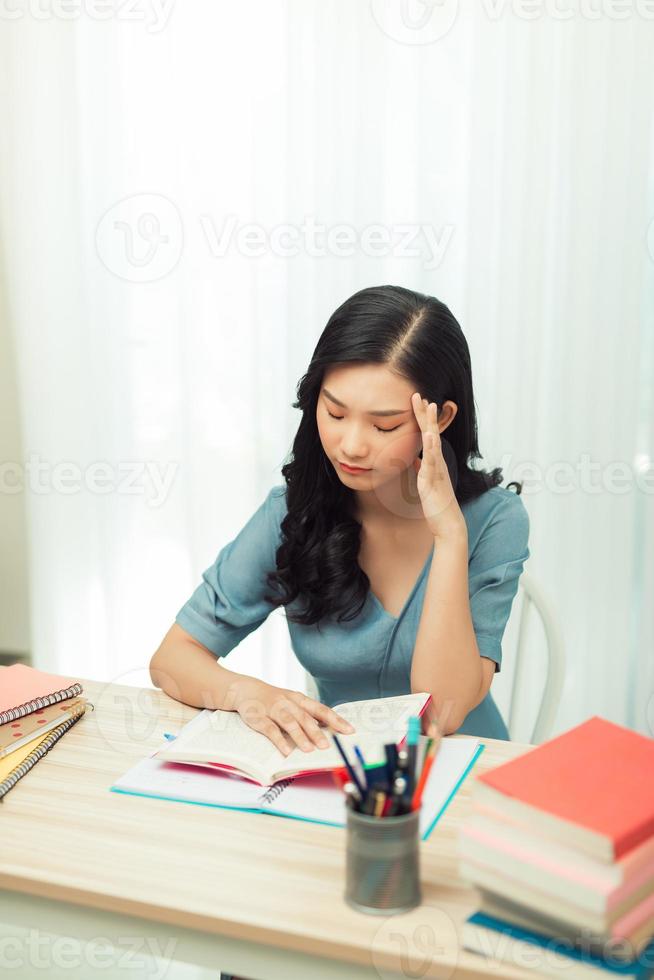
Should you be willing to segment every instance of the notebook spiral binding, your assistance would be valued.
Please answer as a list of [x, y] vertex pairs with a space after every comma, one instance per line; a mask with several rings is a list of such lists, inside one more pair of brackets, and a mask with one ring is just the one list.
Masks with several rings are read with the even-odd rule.
[[261, 799], [267, 803], [271, 803], [282, 793], [284, 789], [294, 781], [294, 777], [289, 777], [289, 778], [282, 780], [271, 787], [262, 795]]
[[86, 705], [82, 704], [76, 713], [50, 731], [39, 745], [0, 783], [0, 803], [4, 803], [4, 797], [13, 787], [19, 779], [23, 776], [44, 756], [63, 734], [85, 714]]
[[43, 708], [63, 700], [80, 695], [82, 692], [82, 685], [78, 682], [69, 687], [54, 693], [48, 696], [37, 698], [8, 710], [0, 713], [0, 724], [15, 720], [38, 709]]

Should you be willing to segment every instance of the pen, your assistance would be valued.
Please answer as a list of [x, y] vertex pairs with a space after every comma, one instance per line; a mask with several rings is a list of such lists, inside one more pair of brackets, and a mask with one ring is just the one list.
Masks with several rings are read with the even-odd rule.
[[352, 809], [358, 811], [360, 811], [361, 798], [353, 782], [346, 782], [343, 787], [346, 800], [346, 805]]
[[387, 763], [387, 772], [389, 784], [392, 786], [393, 778], [394, 778], [397, 761], [397, 747], [395, 743], [391, 742], [384, 745]]
[[406, 776], [397, 776], [392, 785], [391, 803], [387, 815], [391, 816], [402, 815], [407, 812], [405, 796], [406, 790]]
[[420, 806], [423, 792], [425, 785], [433, 764], [438, 746], [440, 742], [440, 738], [435, 738], [430, 740], [429, 749], [425, 759], [417, 786], [411, 802], [411, 809], [414, 810]]
[[366, 789], [370, 788], [369, 787], [369, 782], [366, 771], [365, 765], [365, 761], [361, 751], [357, 745], [354, 746], [354, 751], [358, 761], [360, 764], [361, 778], [362, 782]]
[[404, 748], [397, 751], [397, 758], [396, 767], [394, 775], [394, 778], [398, 776], [407, 776], [408, 756], [408, 750]]
[[364, 799], [366, 795], [366, 791], [362, 785], [347, 756], [336, 734], [332, 732], [331, 736], [344, 762], [351, 779], [359, 793], [362, 799]]

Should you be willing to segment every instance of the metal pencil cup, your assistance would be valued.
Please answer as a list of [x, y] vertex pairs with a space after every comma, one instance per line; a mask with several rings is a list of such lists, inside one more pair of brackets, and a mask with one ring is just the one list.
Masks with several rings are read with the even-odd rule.
[[347, 807], [346, 838], [346, 881], [345, 900], [353, 909], [373, 914], [391, 914], [407, 911], [421, 904], [419, 830], [420, 808], [400, 816], [380, 817], [364, 814]]

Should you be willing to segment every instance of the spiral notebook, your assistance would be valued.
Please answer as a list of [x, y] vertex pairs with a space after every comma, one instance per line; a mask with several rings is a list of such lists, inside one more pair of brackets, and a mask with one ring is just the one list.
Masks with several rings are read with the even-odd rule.
[[82, 693], [82, 684], [62, 675], [49, 674], [27, 665], [18, 663], [0, 670], [0, 725], [13, 721], [42, 708], [69, 698], [76, 697]]
[[38, 709], [16, 720], [0, 725], [0, 760], [8, 756], [21, 747], [32, 742], [61, 724], [69, 717], [78, 714], [80, 705], [86, 704], [86, 698], [68, 698], [61, 702]]
[[85, 713], [87, 703], [82, 699], [72, 714], [65, 721], [53, 728], [41, 737], [34, 739], [0, 759], [0, 803], [4, 801], [4, 797], [13, 787], [52, 747]]
[[[112, 792], [222, 808], [255, 812], [341, 827], [347, 822], [343, 791], [335, 786], [332, 774], [322, 772], [284, 779], [269, 787], [264, 787], [237, 774], [196, 764], [165, 761], [155, 757], [159, 749], [155, 749], [149, 756], [142, 759], [116, 780], [110, 788]], [[420, 838], [426, 841], [485, 746], [475, 738], [443, 737], [423, 792], [420, 820]]]

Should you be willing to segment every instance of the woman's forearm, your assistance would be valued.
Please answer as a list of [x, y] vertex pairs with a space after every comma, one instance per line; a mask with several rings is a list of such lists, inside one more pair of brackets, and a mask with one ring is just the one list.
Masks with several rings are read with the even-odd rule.
[[433, 709], [445, 734], [456, 731], [477, 701], [482, 682], [482, 666], [470, 611], [468, 581], [468, 544], [467, 533], [465, 529], [448, 537], [435, 539], [434, 550], [411, 666], [411, 690], [432, 693]]
[[254, 678], [231, 671], [220, 665], [213, 653], [192, 639], [175, 623], [151, 659], [149, 667], [152, 682], [176, 700], [199, 708], [234, 710], [237, 691], [246, 682], [252, 682]]

